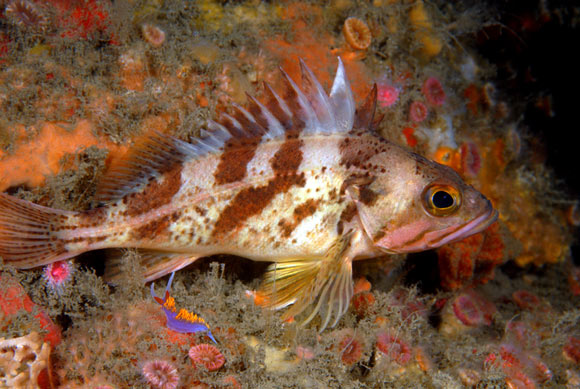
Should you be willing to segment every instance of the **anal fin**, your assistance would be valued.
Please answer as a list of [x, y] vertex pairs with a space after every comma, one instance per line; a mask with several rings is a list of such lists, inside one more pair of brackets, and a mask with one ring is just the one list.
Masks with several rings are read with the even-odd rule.
[[[165, 275], [177, 271], [193, 262], [201, 256], [188, 253], [175, 253], [163, 251], [147, 249], [135, 249], [138, 253], [140, 258], [139, 262], [140, 266], [144, 269], [143, 278], [147, 282], [157, 279]], [[105, 270], [104, 279], [108, 282], [115, 283], [121, 276], [124, 266], [124, 250], [116, 249], [107, 250], [107, 260]]]
[[283, 316], [284, 320], [297, 316], [310, 308], [308, 317], [300, 324], [305, 325], [312, 321], [316, 315], [320, 314], [322, 321], [319, 331], [322, 332], [327, 326], [334, 327], [348, 308], [350, 300], [353, 294], [352, 271], [352, 259], [347, 253], [350, 243], [350, 234], [346, 234], [337, 241], [324, 257], [313, 259], [298, 259], [284, 260], [273, 264], [269, 267], [262, 285], [258, 293], [264, 300], [264, 305], [269, 308], [280, 309], [293, 304]]

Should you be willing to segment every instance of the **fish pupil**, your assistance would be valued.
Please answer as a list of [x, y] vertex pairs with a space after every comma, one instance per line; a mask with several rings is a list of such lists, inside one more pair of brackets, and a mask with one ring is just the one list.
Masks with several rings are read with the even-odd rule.
[[453, 195], [452, 197], [449, 193], [440, 190], [440, 191], [435, 192], [432, 197], [432, 200], [434, 207], [442, 209], [451, 207], [454, 203]]

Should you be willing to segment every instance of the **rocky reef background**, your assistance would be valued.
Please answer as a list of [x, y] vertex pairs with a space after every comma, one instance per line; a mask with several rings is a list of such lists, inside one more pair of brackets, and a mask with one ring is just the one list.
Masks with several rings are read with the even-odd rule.
[[[578, 247], [580, 176], [576, 172], [578, 61], [573, 54], [579, 35], [580, 9], [567, 2], [492, 1], [434, 2], [396, 0], [304, 2], [137, 0], [114, 2], [94, 0], [0, 1], [0, 190], [47, 206], [75, 210], [89, 209], [99, 180], [140, 137], [153, 130], [192, 140], [207, 120], [226, 110], [232, 102], [244, 104], [247, 92], [260, 97], [262, 81], [279, 83], [279, 65], [299, 81], [298, 57], [302, 57], [328, 89], [339, 57], [343, 58], [356, 98], [359, 103], [375, 82], [379, 89], [378, 114], [384, 116], [377, 130], [388, 139], [449, 166], [489, 197], [502, 214], [498, 222], [482, 233], [439, 250], [402, 257], [387, 256], [355, 264], [355, 294], [348, 312], [335, 329], [317, 333], [317, 321], [305, 329], [279, 320], [279, 313], [265, 311], [254, 303], [255, 291], [266, 265], [223, 255], [204, 259], [177, 273], [171, 292], [178, 305], [205, 318], [218, 342], [215, 349], [198, 356], [196, 346], [213, 343], [205, 334], [179, 335], [165, 327], [165, 316], [140, 277], [138, 253], [126, 251], [126, 275], [118, 286], [106, 285], [101, 278], [106, 253], [96, 252], [40, 269], [21, 271], [2, 265], [0, 276], [0, 387], [277, 387], [361, 387], [489, 388], [580, 387], [580, 277]], [[156, 281], [158, 294], [165, 281]]]

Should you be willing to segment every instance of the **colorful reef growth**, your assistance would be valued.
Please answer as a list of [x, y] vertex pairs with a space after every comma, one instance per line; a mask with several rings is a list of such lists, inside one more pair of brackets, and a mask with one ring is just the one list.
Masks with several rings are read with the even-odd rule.
[[[136, 251], [97, 252], [21, 271], [0, 260], [0, 387], [47, 388], [130, 388], [374, 387], [580, 388], [580, 265], [571, 247], [578, 234], [580, 201], [559, 184], [547, 163], [544, 142], [523, 122], [527, 103], [546, 116], [559, 115], [562, 103], [547, 91], [532, 97], [529, 86], [541, 84], [533, 65], [501, 82], [501, 76], [514, 68], [497, 63], [478, 47], [485, 41], [500, 37], [527, 44], [526, 32], [538, 32], [543, 23], [565, 24], [574, 12], [549, 2], [520, 2], [535, 7], [512, 24], [500, 22], [491, 3], [408, 0], [372, 0], [290, 1], [156, 0], [4, 0], [0, 2], [0, 192], [45, 206], [83, 212], [100, 205], [96, 195], [104, 174], [122, 164], [126, 152], [152, 131], [192, 142], [220, 114], [242, 122], [248, 94], [264, 101], [263, 81], [281, 91], [280, 66], [303, 89], [300, 59], [310, 66], [326, 93], [331, 89], [338, 56], [342, 60], [357, 108], [377, 84], [377, 112], [370, 127], [384, 138], [448, 167], [490, 200], [499, 213], [498, 220], [482, 232], [406, 261], [406, 255], [398, 254], [352, 263], [353, 293], [334, 329], [317, 332], [323, 322], [317, 317], [304, 326], [274, 310], [264, 309], [264, 296], [254, 292], [266, 267], [226, 254], [205, 259], [171, 274], [161, 296], [139, 276], [143, 257]], [[103, 265], [109, 256], [121, 258], [123, 276], [114, 284], [105, 283]], [[364, 193], [373, 178], [354, 176], [357, 190]], [[206, 226], [219, 215], [198, 210]], [[248, 146], [235, 162], [252, 158], [253, 148]], [[530, 94], [530, 102], [512, 97], [521, 89]], [[327, 200], [313, 184], [314, 202]], [[357, 210], [349, 209], [339, 217], [352, 220]], [[283, 207], [293, 209], [302, 199], [295, 198]], [[339, 187], [332, 196], [351, 196]], [[338, 293], [330, 282], [323, 293]], [[255, 224], [265, 230], [281, 226]], [[318, 234], [303, 238], [317, 243]], [[511, 53], [493, 46], [493, 53]]]
[[441, 280], [441, 286], [449, 290], [459, 289], [474, 282], [484, 283], [493, 278], [494, 268], [504, 263], [506, 259], [505, 246], [500, 231], [500, 224], [497, 222], [481, 233], [477, 234], [458, 242], [444, 246], [438, 250], [439, 268]]

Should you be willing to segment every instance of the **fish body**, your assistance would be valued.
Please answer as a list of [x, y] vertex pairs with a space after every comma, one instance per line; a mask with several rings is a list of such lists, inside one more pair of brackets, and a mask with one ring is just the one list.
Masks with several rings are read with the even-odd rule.
[[[20, 268], [29, 268], [69, 258], [86, 251], [108, 248], [135, 248], [140, 249], [145, 280], [150, 281], [182, 268], [200, 257], [220, 253], [237, 255], [260, 261], [273, 261], [261, 290], [268, 307], [279, 308], [294, 304], [285, 316], [294, 316], [310, 308], [309, 322], [319, 312], [322, 318], [321, 328], [335, 324], [347, 308], [352, 292], [351, 261], [389, 253], [400, 253], [425, 250], [458, 240], [482, 230], [495, 220], [497, 213], [485, 197], [468, 185], [452, 170], [408, 151], [382, 138], [372, 130], [375, 124], [376, 86], [357, 111], [344, 69], [340, 62], [330, 94], [326, 93], [310, 70], [301, 62], [303, 77], [302, 88], [283, 72], [286, 89], [280, 95], [267, 85], [264, 104], [251, 97], [248, 109], [235, 106], [231, 115], [225, 114], [192, 144], [161, 134], [155, 134], [136, 146], [131, 157], [104, 179], [97, 197], [105, 205], [85, 212], [68, 212], [43, 207], [0, 194], [0, 254], [6, 262]], [[107, 268], [106, 277], [113, 280], [119, 275], [119, 260], [113, 259]]]

